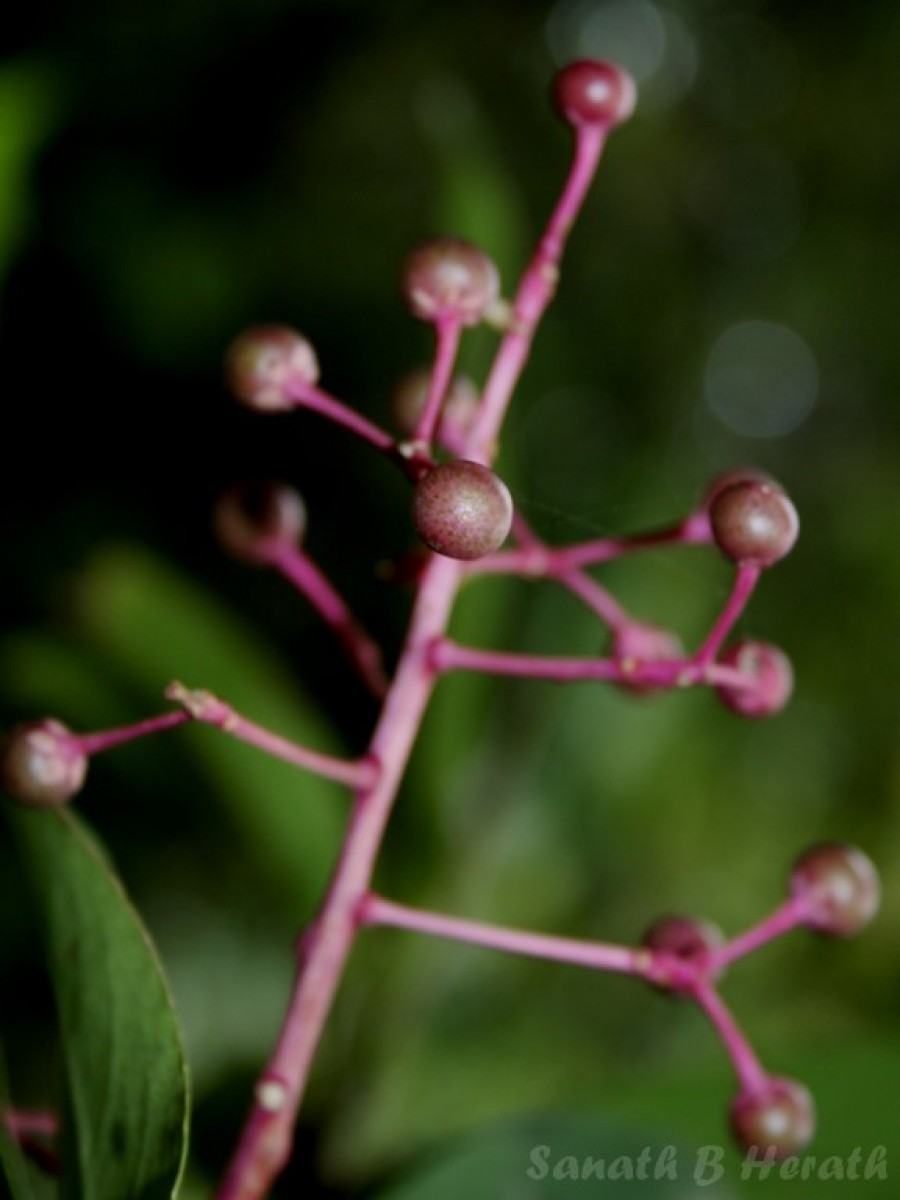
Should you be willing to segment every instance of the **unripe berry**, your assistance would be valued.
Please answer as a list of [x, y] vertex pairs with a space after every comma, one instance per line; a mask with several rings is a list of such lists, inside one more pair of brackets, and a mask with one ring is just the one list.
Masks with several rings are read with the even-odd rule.
[[870, 859], [856, 847], [839, 843], [817, 845], [807, 851], [795, 862], [790, 879], [791, 894], [804, 900], [806, 910], [805, 923], [819, 932], [833, 936], [848, 936], [856, 933], [872, 919], [878, 910], [881, 890], [878, 873]]
[[792, 502], [776, 484], [750, 478], [742, 480], [724, 488], [714, 498], [710, 507], [710, 519], [713, 538], [722, 552], [734, 561], [766, 568], [786, 555], [794, 545], [799, 529], [799, 520]]
[[753, 1153], [755, 1157], [778, 1161], [799, 1153], [807, 1146], [815, 1131], [815, 1111], [812, 1096], [802, 1084], [784, 1077], [769, 1077], [759, 1089], [738, 1093], [731, 1106], [730, 1116], [732, 1129], [739, 1144], [746, 1154]]
[[748, 686], [742, 687], [719, 685], [716, 689], [717, 695], [730, 710], [749, 718], [762, 718], [780, 711], [789, 701], [793, 688], [793, 670], [789, 659], [778, 647], [762, 641], [744, 640], [734, 644], [723, 653], [719, 661], [723, 665], [735, 668], [748, 678]]
[[613, 63], [587, 60], [582, 60], [570, 64], [559, 71], [553, 82], [553, 101], [558, 112], [572, 126], [598, 126], [610, 128], [625, 121], [633, 112], [637, 97], [634, 81], [625, 70]]
[[434, 322], [453, 317], [466, 325], [477, 324], [498, 297], [500, 284], [497, 268], [489, 256], [476, 246], [460, 239], [440, 238], [425, 243], [414, 249], [407, 257], [402, 271], [402, 290], [412, 313], [421, 320]]
[[319, 377], [319, 365], [313, 348], [306, 338], [288, 328], [280, 326], [264, 326], [244, 331], [232, 345], [226, 358], [226, 378], [237, 398], [250, 407], [262, 411], [278, 411], [293, 408], [294, 402], [286, 389], [291, 382], [302, 385], [315, 385]]
[[[679, 915], [668, 915], [660, 918], [650, 926], [641, 939], [641, 946], [668, 954], [703, 971], [712, 953], [724, 945], [726, 940], [721, 930], [713, 923]], [[662, 977], [658, 984], [666, 989], [667, 981]]]
[[306, 527], [306, 508], [301, 496], [292, 487], [280, 482], [267, 481], [236, 484], [223, 492], [216, 503], [213, 514], [214, 530], [221, 545], [237, 559], [261, 564], [268, 560], [268, 550], [274, 544], [297, 545], [302, 538]]
[[45, 719], [18, 725], [6, 738], [0, 760], [0, 778], [11, 797], [26, 807], [47, 808], [63, 805], [80, 790], [85, 780], [88, 758], [77, 738], [65, 725], [54, 719]]
[[703, 503], [708, 510], [719, 495], [731, 486], [741, 483], [763, 483], [777, 488], [781, 486], [768, 474], [755, 468], [735, 468], [719, 475], [712, 480], [706, 490]]
[[432, 467], [416, 485], [413, 501], [413, 523], [418, 534], [431, 549], [448, 557], [465, 560], [477, 559], [498, 549], [509, 533], [513, 512], [512, 496], [502, 480], [488, 467], [466, 460], [455, 460]]

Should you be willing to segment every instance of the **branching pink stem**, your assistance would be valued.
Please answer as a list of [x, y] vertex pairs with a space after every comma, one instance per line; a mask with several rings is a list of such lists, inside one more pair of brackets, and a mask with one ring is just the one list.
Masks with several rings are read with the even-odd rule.
[[594, 680], [633, 684], [665, 689], [680, 688], [698, 685], [724, 686], [741, 688], [753, 686], [753, 680], [735, 668], [716, 663], [698, 664], [690, 659], [647, 660], [536, 656], [477, 649], [460, 645], [442, 637], [432, 646], [432, 657], [437, 671], [444, 672], [460, 669], [509, 676], [546, 679], [560, 684]]
[[391, 926], [520, 955], [565, 962], [590, 968], [636, 974], [644, 974], [650, 952], [617, 945], [559, 937], [514, 929], [453, 917], [400, 905], [370, 893], [364, 898], [358, 912], [361, 924]]
[[325, 575], [313, 561], [299, 546], [280, 539], [273, 542], [267, 552], [267, 561], [301, 592], [326, 623], [330, 626], [348, 658], [370, 690], [379, 698], [383, 697], [387, 688], [387, 680], [383, 669], [381, 649], [355, 619], [343, 599]]
[[229, 706], [207, 691], [187, 688], [176, 681], [166, 688], [166, 697], [183, 706], [186, 718], [210, 725], [273, 756], [354, 789], [372, 786], [379, 774], [378, 761], [370, 756], [357, 761], [349, 761], [312, 750], [274, 734], [237, 713]]
[[703, 978], [699, 978], [690, 993], [713, 1025], [732, 1062], [741, 1091], [756, 1091], [764, 1085], [768, 1077], [757, 1056], [731, 1013], [712, 984]]
[[413, 435], [413, 441], [426, 447], [431, 446], [440, 417], [441, 408], [446, 397], [458, 351], [462, 326], [460, 319], [454, 315], [437, 320], [435, 328], [436, 340], [436, 352], [425, 403]]
[[146, 719], [131, 725], [105, 731], [74, 735], [81, 750], [88, 755], [93, 755], [131, 741], [182, 725], [190, 720], [189, 714], [181, 710], [167, 712], [158, 716]]
[[717, 972], [737, 959], [745, 956], [778, 937], [797, 928], [804, 923], [807, 907], [806, 898], [799, 897], [791, 897], [766, 918], [740, 935], [732, 939], [725, 945], [711, 951], [709, 958], [712, 969]]
[[[366, 895], [392, 806], [425, 710], [439, 674], [431, 649], [445, 633], [463, 575], [459, 563], [433, 554], [419, 580], [419, 590], [404, 645], [366, 756], [381, 765], [377, 783], [357, 792], [344, 843], [325, 898], [303, 941], [294, 988], [276, 1048], [257, 1086], [254, 1103], [218, 1193], [218, 1200], [261, 1200], [289, 1157], [294, 1123], [316, 1049], [358, 927], [359, 906]], [[508, 402], [528, 354], [536, 325], [553, 294], [564, 237], [583, 200], [606, 137], [603, 131], [579, 130], [572, 171], [543, 238], [517, 292], [510, 332], [502, 340], [485, 388], [477, 420], [461, 448], [463, 457], [490, 464]], [[388, 454], [394, 440], [315, 390], [304, 389], [295, 398], [336, 419]], [[392, 452], [406, 459], [406, 471], [414, 477], [427, 465], [409, 444]]]
[[712, 662], [724, 641], [742, 613], [760, 577], [761, 569], [756, 565], [740, 564], [737, 569], [735, 581], [730, 595], [721, 613], [703, 645], [693, 658], [698, 665], [704, 665]]

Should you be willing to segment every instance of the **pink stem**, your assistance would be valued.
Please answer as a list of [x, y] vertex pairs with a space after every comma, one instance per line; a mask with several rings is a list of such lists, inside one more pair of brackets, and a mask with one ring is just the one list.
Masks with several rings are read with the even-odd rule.
[[[433, 554], [422, 574], [406, 640], [369, 747], [369, 757], [381, 765], [380, 775], [373, 788], [358, 791], [340, 856], [319, 913], [305, 936], [292, 995], [275, 1050], [257, 1086], [254, 1103], [218, 1193], [218, 1200], [261, 1200], [289, 1157], [293, 1126], [318, 1043], [357, 931], [359, 906], [367, 891], [391, 809], [426, 707], [438, 677], [431, 648], [445, 633], [463, 573], [458, 562]], [[605, 135], [586, 131], [578, 136], [573, 170], [542, 241], [518, 291], [511, 330], [502, 341], [488, 380], [477, 421], [462, 446], [462, 456], [489, 464], [493, 459], [497, 437], [512, 391], [526, 359], [537, 321], [553, 294], [564, 236], [582, 201], [598, 161]], [[361, 432], [381, 450], [382, 430]], [[406, 471], [413, 476], [423, 468], [423, 461], [411, 457]], [[356, 428], [338, 412], [339, 422]]]
[[608, 590], [587, 575], [577, 570], [560, 573], [558, 580], [614, 631], [621, 631], [633, 623], [630, 616]]
[[75, 735], [76, 741], [83, 752], [88, 755], [93, 755], [133, 740], [185, 724], [191, 717], [183, 711], [170, 711], [155, 717], [146, 719], [132, 725], [106, 731]]
[[365, 896], [359, 910], [359, 919], [363, 925], [386, 925], [516, 954], [569, 963], [597, 969], [641, 975], [647, 952], [617, 945], [572, 939], [507, 928], [416, 909], [394, 903], [374, 894]]
[[709, 960], [712, 971], [719, 971], [732, 962], [752, 952], [772, 940], [795, 929], [803, 923], [805, 915], [805, 900], [801, 897], [790, 897], [787, 901], [766, 918], [723, 946], [710, 952]]
[[561, 195], [533, 258], [523, 276], [512, 307], [511, 328], [502, 340], [484, 388], [481, 407], [468, 440], [471, 459], [489, 464], [494, 457], [494, 444], [514, 389], [529, 353], [537, 325], [555, 291], [565, 238], [580, 209], [596, 170], [608, 131], [586, 126], [577, 130], [572, 166]]
[[188, 689], [175, 681], [166, 688], [166, 697], [184, 706], [186, 717], [212, 726], [275, 757], [355, 789], [371, 786], [380, 774], [377, 761], [368, 756], [358, 761], [349, 761], [314, 751], [274, 734], [237, 713], [229, 706], [207, 691], [196, 689]]
[[462, 326], [458, 317], [450, 316], [439, 320], [436, 325], [436, 353], [425, 404], [413, 435], [413, 441], [427, 447], [431, 445], [440, 416], [442, 405], [446, 397], [458, 351]]
[[762, 1087], [767, 1079], [766, 1073], [754, 1051], [731, 1013], [712, 984], [700, 977], [691, 990], [693, 997], [711, 1022], [731, 1059], [741, 1091], [751, 1091]]
[[387, 432], [368, 420], [336, 398], [313, 385], [292, 379], [286, 386], [287, 393], [298, 407], [302, 407], [318, 413], [334, 423], [346, 429], [371, 445], [380, 452], [393, 455], [396, 449], [395, 439]]
[[687, 658], [649, 661], [525, 655], [477, 649], [460, 645], [442, 637], [432, 646], [432, 657], [437, 670], [443, 672], [462, 669], [509, 676], [546, 679], [559, 683], [599, 680], [644, 685], [666, 689], [693, 686], [698, 684], [742, 688], [752, 686], [753, 681], [735, 668], [713, 663], [700, 665]]
[[51, 1138], [55, 1137], [59, 1134], [60, 1126], [59, 1120], [55, 1113], [42, 1110], [29, 1110], [7, 1109], [0, 1112], [0, 1122], [12, 1137], [18, 1140], [28, 1136], [37, 1136]]
[[380, 699], [386, 694], [387, 680], [383, 669], [381, 649], [356, 621], [345, 602], [325, 575], [303, 550], [294, 544], [279, 540], [272, 544], [266, 560], [303, 594], [318, 613], [332, 629], [346, 655], [370, 690]]
[[694, 657], [696, 664], [703, 665], [712, 662], [725, 639], [742, 613], [760, 577], [761, 570], [758, 566], [739, 563], [733, 589], [721, 613], [703, 645]]

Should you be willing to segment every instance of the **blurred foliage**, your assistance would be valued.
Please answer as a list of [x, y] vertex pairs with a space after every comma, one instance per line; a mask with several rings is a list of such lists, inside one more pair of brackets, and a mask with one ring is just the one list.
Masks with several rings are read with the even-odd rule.
[[[451, 232], [486, 244], [509, 282], [524, 262], [566, 166], [567, 138], [545, 102], [554, 63], [581, 53], [621, 58], [640, 78], [642, 103], [633, 121], [613, 138], [511, 414], [499, 461], [525, 516], [556, 541], [626, 531], [682, 515], [720, 469], [753, 463], [782, 479], [804, 522], [796, 552], [765, 579], [741, 627], [788, 649], [799, 681], [791, 708], [769, 724], [740, 723], [703, 693], [639, 699], [607, 690], [450, 678], [436, 696], [379, 867], [379, 886], [403, 901], [570, 934], [631, 941], [662, 910], [702, 913], [734, 932], [779, 900], [791, 858], [822, 837], [855, 840], [876, 857], [886, 885], [883, 916], [856, 942], [834, 945], [795, 936], [736, 968], [725, 990], [766, 1063], [815, 1087], [822, 1120], [816, 1152], [900, 1143], [881, 1100], [896, 1062], [900, 855], [896, 613], [900, 583], [896, 282], [900, 277], [897, 155], [900, 9], [885, 2], [840, 6], [755, 0], [558, 0], [557, 4], [319, 0], [49, 0], [6, 17], [0, 76], [0, 350], [7, 450], [0, 486], [4, 554], [0, 702], [3, 723], [52, 711], [78, 729], [118, 724], [159, 710], [170, 674], [223, 689], [236, 707], [324, 744], [362, 747], [374, 710], [310, 614], [279, 581], [224, 561], [209, 536], [209, 504], [234, 477], [283, 476], [301, 486], [311, 511], [309, 546], [393, 654], [409, 607], [407, 594], [379, 580], [376, 565], [408, 548], [407, 490], [395, 473], [313, 417], [256, 418], [228, 400], [220, 381], [221, 351], [244, 323], [282, 319], [303, 328], [318, 348], [326, 386], [383, 422], [393, 381], [429, 356], [430, 337], [405, 314], [395, 285], [398, 262], [417, 238]], [[731, 1081], [720, 1049], [696, 1014], [620, 980], [380, 931], [361, 940], [327, 1034], [284, 1196], [360, 1188], [442, 1139], [498, 1121], [578, 1108], [597, 1119], [597, 1156], [624, 1121], [623, 1146], [657, 1137], [700, 1145], [721, 1140]], [[102, 756], [79, 807], [107, 843], [160, 946], [187, 1037], [198, 1101], [188, 1200], [221, 1169], [278, 1019], [292, 968], [291, 940], [309, 914], [347, 808], [340, 792], [282, 772], [207, 730], [188, 730]], [[13, 1093], [24, 1104], [45, 1104], [59, 1072], [50, 1001], [18, 868], [5, 834], [0, 843], [0, 1025]], [[595, 622], [555, 589], [487, 580], [464, 593], [456, 628], [475, 643], [588, 654], [603, 646]], [[670, 624], [695, 645], [728, 590], [729, 570], [711, 555], [689, 550], [617, 565], [604, 575], [639, 617]], [[807, 350], [805, 370], [764, 350], [729, 377], [745, 408], [722, 406], [713, 352], [725, 332], [750, 320], [790, 330]], [[482, 370], [491, 340], [476, 334], [466, 352], [469, 369]], [[297, 837], [296, 877], [286, 868], [285, 837]]]

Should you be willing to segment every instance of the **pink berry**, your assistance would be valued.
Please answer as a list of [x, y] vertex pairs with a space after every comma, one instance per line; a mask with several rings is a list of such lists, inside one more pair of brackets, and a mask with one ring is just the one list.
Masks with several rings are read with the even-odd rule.
[[499, 294], [499, 276], [495, 264], [481, 249], [463, 240], [448, 238], [439, 238], [425, 243], [413, 250], [406, 259], [402, 274], [403, 291], [412, 313], [421, 320], [434, 322], [453, 317], [466, 325], [477, 324]]
[[509, 490], [500, 478], [486, 466], [466, 460], [454, 460], [431, 468], [416, 485], [413, 502], [413, 523], [418, 534], [431, 549], [448, 557], [465, 560], [477, 559], [498, 549], [508, 535], [512, 521], [513, 505]]
[[[669, 955], [683, 963], [689, 964], [700, 973], [705, 971], [711, 954], [724, 945], [726, 940], [721, 930], [713, 923], [679, 915], [662, 916], [650, 926], [641, 939], [642, 946], [665, 955]], [[666, 980], [665, 963], [660, 963], [656, 981], [658, 985], [665, 989], [678, 986], [678, 979]]]
[[771, 476], [756, 468], [736, 468], [719, 475], [711, 481], [706, 490], [703, 503], [708, 510], [716, 498], [729, 487], [741, 483], [761, 483], [776, 487], [780, 486]]
[[747, 677], [747, 686], [719, 685], [716, 689], [717, 695], [729, 709], [747, 718], [762, 718], [781, 711], [789, 701], [793, 688], [793, 670], [789, 659], [778, 647], [762, 641], [744, 640], [734, 644], [723, 653], [719, 661], [722, 665], [734, 668]]
[[870, 859], [856, 847], [840, 843], [827, 843], [810, 848], [795, 862], [790, 879], [791, 895], [803, 899], [806, 910], [805, 923], [819, 932], [833, 936], [851, 936], [868, 924], [879, 908], [881, 891], [878, 873]]
[[713, 538], [722, 552], [734, 561], [767, 568], [786, 555], [794, 545], [799, 529], [799, 520], [793, 504], [784, 492], [774, 483], [747, 478], [726, 487], [715, 496], [710, 507], [710, 519]]
[[61, 806], [71, 799], [81, 788], [85, 780], [88, 759], [77, 738], [65, 725], [54, 719], [44, 719], [19, 725], [7, 735], [0, 759], [0, 775], [4, 786], [14, 800], [27, 807], [46, 808]]
[[784, 1077], [769, 1077], [761, 1086], [752, 1090], [739, 1092], [732, 1104], [730, 1114], [732, 1130], [741, 1148], [756, 1157], [779, 1161], [798, 1153], [806, 1147], [815, 1132], [815, 1112], [813, 1100], [809, 1092], [802, 1084]]
[[292, 383], [303, 386], [315, 385], [319, 377], [319, 366], [313, 348], [306, 338], [288, 328], [280, 326], [264, 326], [245, 331], [233, 343], [226, 360], [226, 379], [239, 400], [250, 407], [262, 411], [278, 411], [293, 408], [294, 402], [288, 389]]
[[235, 484], [220, 495], [213, 512], [214, 529], [221, 545], [236, 558], [261, 564], [269, 560], [269, 551], [273, 545], [298, 545], [305, 531], [306, 523], [306, 508], [301, 496], [293, 488], [281, 482], [268, 481]]
[[[680, 658], [684, 652], [681, 642], [673, 632], [655, 626], [629, 622], [616, 632], [613, 639], [613, 655], [624, 668], [629, 663], [654, 662], [665, 662]], [[655, 691], [652, 684], [630, 682], [626, 680], [618, 684], [621, 688], [637, 695], [645, 695]]]
[[553, 83], [553, 100], [558, 112], [572, 126], [597, 126], [610, 128], [627, 120], [634, 110], [637, 97], [634, 81], [628, 73], [614, 63], [586, 60], [571, 63], [559, 71]]

